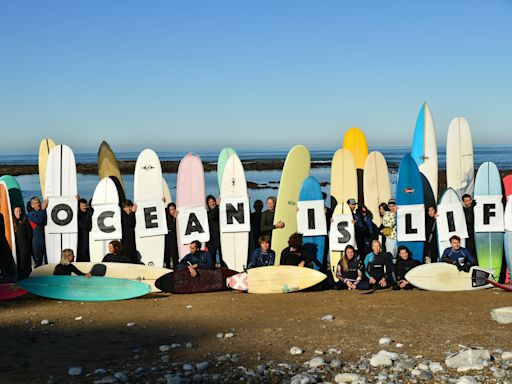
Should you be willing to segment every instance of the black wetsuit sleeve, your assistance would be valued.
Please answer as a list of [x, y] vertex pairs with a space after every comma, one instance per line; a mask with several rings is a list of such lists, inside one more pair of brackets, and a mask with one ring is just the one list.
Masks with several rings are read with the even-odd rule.
[[82, 276], [86, 274], [82, 272], [75, 266], [76, 265], [71, 264], [69, 266], [72, 273], [77, 274], [75, 275]]

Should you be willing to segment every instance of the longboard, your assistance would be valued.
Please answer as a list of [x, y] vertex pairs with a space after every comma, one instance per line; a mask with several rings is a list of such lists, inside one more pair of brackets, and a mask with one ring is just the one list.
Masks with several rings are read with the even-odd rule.
[[118, 279], [106, 277], [94, 277], [87, 278], [83, 276], [61, 276], [44, 276], [32, 277], [19, 281], [18, 285], [29, 292], [35, 295], [53, 299], [77, 301], [109, 301], [129, 299], [145, 295], [151, 292], [151, 287], [147, 284], [140, 282], [124, 279]]
[[[409, 205], [424, 204], [424, 196], [422, 176], [414, 159], [407, 153], [401, 160], [399, 167], [396, 191], [396, 202], [398, 207], [405, 205]], [[424, 246], [424, 241], [398, 241], [397, 246], [406, 245], [412, 253], [412, 257], [419, 262], [423, 262]]]
[[[321, 235], [319, 236], [308, 236], [303, 238], [303, 253], [310, 252], [315, 257], [319, 265], [314, 264], [314, 269], [319, 270], [324, 263], [324, 258], [325, 242], [326, 236]], [[304, 201], [321, 200], [323, 203], [323, 197], [320, 184], [316, 178], [309, 176], [303, 182], [299, 195], [299, 201]]]
[[[480, 267], [489, 269], [493, 274], [497, 281], [500, 275], [502, 263], [503, 249], [503, 233], [499, 232], [477, 232], [475, 235], [475, 241], [478, 264]], [[502, 195], [501, 180], [498, 169], [494, 163], [488, 162], [484, 162], [479, 168], [476, 176], [474, 193], [476, 202], [478, 205], [478, 196], [495, 195]]]
[[[464, 214], [462, 204], [456, 192], [452, 188], [448, 188], [443, 193], [439, 201], [439, 204], [458, 203], [456, 210], [459, 210], [459, 214], [463, 216]], [[440, 261], [442, 255], [445, 249], [451, 247], [450, 240], [444, 241], [439, 240], [439, 235], [438, 237], [438, 246], [439, 256], [438, 261]], [[465, 248], [465, 239], [461, 237], [461, 246]]]
[[197, 277], [192, 277], [188, 269], [182, 270], [177, 270], [160, 277], [155, 283], [156, 287], [164, 292], [179, 294], [203, 293], [227, 290], [226, 279], [238, 273], [227, 268], [217, 268], [215, 269], [197, 269]]
[[[90, 272], [94, 275], [98, 276], [99, 275], [113, 278], [117, 278], [143, 282], [151, 286], [153, 292], [157, 292], [160, 290], [155, 287], [155, 281], [162, 276], [173, 271], [169, 269], [153, 267], [140, 264], [116, 263], [75, 262], [74, 264], [78, 269], [84, 273]], [[56, 265], [57, 264], [48, 264], [39, 267], [32, 271], [29, 277], [48, 276], [53, 275]], [[94, 273], [94, 270], [102, 269], [102, 273]]]
[[236, 152], [233, 148], [229, 147], [224, 147], [221, 151], [218, 158], [217, 165], [217, 175], [219, 191], [221, 191], [223, 176], [225, 167], [228, 160], [232, 154], [236, 154]]
[[506, 204], [504, 214], [505, 227], [504, 238], [504, 247], [505, 257], [507, 265], [507, 277], [506, 282], [510, 281], [510, 274], [512, 270], [512, 230], [506, 230], [512, 228], [512, 175], [508, 175], [503, 178], [503, 183], [505, 194], [506, 200]]
[[[357, 185], [357, 174], [354, 159], [350, 151], [343, 149], [338, 149], [333, 156], [331, 170], [331, 187], [330, 191], [331, 197], [331, 210], [333, 210], [333, 214], [350, 214], [350, 209], [346, 203], [348, 199], [356, 197], [358, 192]], [[342, 252], [330, 250], [330, 269], [335, 283], [339, 280], [336, 275], [336, 268], [342, 256]]]
[[492, 286], [486, 280], [492, 277], [491, 272], [476, 266], [471, 268], [468, 272], [459, 271], [457, 267], [451, 264], [440, 262], [420, 265], [412, 269], [405, 275], [405, 279], [415, 286], [424, 290], [439, 291], [464, 291], [488, 288]]
[[99, 148], [98, 153], [98, 173], [100, 180], [104, 179], [106, 177], [111, 177], [118, 189], [118, 193], [120, 201], [124, 201], [125, 199], [124, 185], [121, 174], [115, 154], [108, 143], [106, 141], [102, 141]]
[[302, 145], [295, 145], [289, 152], [285, 161], [282, 172], [279, 187], [274, 219], [274, 226], [280, 221], [285, 222], [285, 227], [273, 230], [271, 247], [275, 252], [275, 264], [279, 265], [282, 251], [288, 246], [288, 240], [291, 235], [297, 231], [297, 203], [302, 182], [309, 176], [310, 170], [310, 154], [307, 148]]
[[244, 272], [228, 278], [227, 283], [228, 287], [233, 289], [251, 293], [267, 294], [274, 293], [288, 293], [303, 290], [313, 286], [324, 280], [327, 276], [320, 272], [309, 268], [294, 266], [266, 266], [264, 267], [252, 268]]
[[[249, 232], [239, 232], [227, 233], [221, 231], [220, 236], [222, 251], [222, 257], [228, 268], [237, 271], [242, 271], [247, 263], [247, 259], [249, 239]], [[222, 199], [239, 197], [243, 198], [247, 197], [247, 186], [243, 167], [241, 162], [236, 153], [232, 153], [228, 160], [224, 164], [223, 176], [220, 189]], [[246, 220], [251, 219], [247, 216]]]
[[56, 145], [54, 141], [49, 138], [45, 138], [40, 142], [38, 160], [38, 166], [40, 183], [42, 195], [44, 200], [46, 197], [46, 191], [45, 187], [46, 181], [46, 174], [48, 158], [50, 152]]
[[386, 161], [384, 157], [380, 152], [374, 151], [369, 154], [365, 161], [363, 182], [364, 186], [364, 203], [373, 216], [373, 221], [378, 228], [382, 223], [382, 219], [379, 212], [379, 205], [382, 203], [387, 203], [391, 197], [391, 190], [389, 173]]
[[[49, 200], [55, 197], [65, 197], [74, 198], [78, 195], [77, 188], [77, 181], [76, 166], [74, 154], [70, 147], [63, 145], [57, 145], [51, 151], [48, 158], [46, 173], [46, 184], [45, 182], [46, 195]], [[45, 235], [47, 259], [49, 263], [59, 263], [61, 256], [62, 249], [72, 249], [76, 255], [77, 250], [78, 232], [78, 227], [76, 227], [76, 232], [61, 234], [53, 234], [45, 229]]]
[[26, 295], [27, 291], [17, 286], [17, 284], [9, 283], [5, 283], [7, 284], [0, 284], [0, 301], [9, 300]]
[[3, 218], [3, 225], [5, 232], [5, 237], [15, 262], [16, 262], [16, 249], [14, 229], [13, 220], [13, 210], [11, 206], [11, 203], [7, 186], [4, 181], [0, 180], [0, 213]]
[[446, 167], [447, 187], [453, 188], [460, 198], [465, 194], [469, 194], [473, 197], [475, 179], [474, 168], [474, 160], [472, 134], [469, 124], [465, 118], [461, 117], [457, 117], [451, 121], [448, 131], [446, 147]]
[[436, 137], [434, 124], [430, 110], [426, 102], [422, 106], [418, 115], [415, 128], [411, 155], [416, 162], [420, 171], [427, 179], [430, 184], [434, 198], [437, 199], [438, 193], [438, 161]]
[[366, 138], [363, 132], [360, 128], [350, 128], [346, 133], [343, 140], [343, 148], [350, 151], [353, 155], [357, 172], [357, 183], [358, 195], [352, 197], [358, 200], [359, 206], [365, 205], [365, 197], [364, 192], [365, 188], [364, 179], [364, 170], [365, 164], [368, 154], [368, 146]]

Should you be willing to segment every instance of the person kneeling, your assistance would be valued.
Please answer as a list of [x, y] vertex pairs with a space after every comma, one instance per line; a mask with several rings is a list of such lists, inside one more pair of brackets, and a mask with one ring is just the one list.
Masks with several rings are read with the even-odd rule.
[[461, 239], [456, 235], [449, 238], [451, 246], [445, 249], [442, 255], [441, 261], [455, 265], [460, 271], [469, 272], [471, 267], [477, 264], [475, 259], [471, 253], [465, 248], [461, 247]]
[[214, 263], [211, 257], [210, 253], [201, 250], [201, 242], [196, 240], [189, 244], [190, 253], [188, 254], [180, 260], [177, 266], [177, 270], [183, 270], [188, 269], [192, 277], [197, 277], [197, 269], [214, 269]]
[[253, 268], [257, 267], [270, 266], [274, 265], [275, 259], [275, 252], [270, 249], [270, 239], [269, 235], [259, 236], [258, 242], [260, 247], [256, 249], [252, 252], [251, 258], [247, 269]]
[[382, 252], [381, 245], [378, 240], [373, 240], [372, 245], [372, 252], [367, 255], [365, 259], [366, 276], [368, 277], [370, 286], [373, 289], [382, 289], [390, 287], [393, 283], [392, 270], [393, 272], [393, 263], [391, 254]]
[[365, 290], [369, 289], [368, 281], [364, 279], [363, 269], [363, 265], [360, 259], [356, 254], [354, 247], [350, 245], [347, 245], [341, 259], [338, 264], [336, 272], [336, 277], [340, 280], [334, 285], [334, 289], [345, 289], [352, 290], [356, 289], [361, 290]]
[[408, 247], [401, 245], [398, 249], [398, 255], [395, 266], [395, 272], [396, 284], [391, 288], [394, 290], [404, 289], [409, 290], [415, 287], [405, 279], [405, 275], [412, 269], [417, 266], [422, 264], [416, 260], [412, 259], [412, 254]]

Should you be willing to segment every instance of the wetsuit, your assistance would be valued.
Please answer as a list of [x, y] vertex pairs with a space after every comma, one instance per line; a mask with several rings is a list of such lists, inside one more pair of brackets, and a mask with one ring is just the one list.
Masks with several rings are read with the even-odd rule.
[[271, 239], [273, 229], [275, 228], [273, 222], [274, 222], [274, 218], [275, 212], [272, 212], [268, 210], [265, 210], [261, 215], [260, 229], [260, 233], [262, 236], [265, 235], [269, 236]]
[[92, 228], [92, 209], [87, 209], [87, 212], [78, 211], [78, 231], [77, 254], [77, 262], [90, 262], [89, 236], [90, 232]]
[[225, 266], [222, 259], [222, 255], [220, 237], [219, 209], [218, 205], [214, 209], [210, 209], [207, 211], [209, 228], [210, 232], [210, 240], [206, 244], [207, 247], [213, 261], [216, 262], [217, 254], [218, 250], [220, 265]]
[[275, 259], [275, 253], [272, 249], [267, 252], [263, 251], [261, 248], [257, 248], [252, 252], [250, 262], [247, 268], [251, 268], [274, 265]]
[[473, 201], [472, 207], [468, 208], [464, 206], [463, 208], [467, 227], [468, 237], [465, 243], [465, 247], [470, 253], [472, 255], [476, 258], [477, 256], [475, 241], [474, 222], [475, 221], [474, 216], [474, 210], [475, 202]]
[[125, 253], [123, 252], [118, 253], [120, 254], [108, 254], [103, 257], [102, 262], [124, 263], [132, 263], [131, 259], [123, 254]]
[[76, 266], [70, 263], [71, 264], [65, 265], [61, 264], [57, 264], [54, 270], [54, 275], [70, 275], [73, 273], [76, 275], [82, 276], [86, 274], [82, 272], [76, 267]]
[[130, 260], [131, 263], [138, 263], [138, 257], [136, 249], [135, 235], [135, 231], [136, 219], [134, 213], [128, 214], [121, 209], [121, 213], [122, 233], [123, 234], [122, 241], [122, 248], [126, 257]]
[[[394, 267], [395, 273], [395, 279], [398, 283], [403, 280], [406, 280], [405, 275], [412, 269], [417, 266], [422, 264], [415, 260], [410, 257], [406, 260], [402, 259], [401, 257], [397, 257], [396, 263]], [[403, 289], [411, 289], [413, 288], [412, 284], [408, 283]], [[399, 289], [400, 287], [396, 284], [393, 289]]]
[[27, 218], [23, 216], [22, 218], [15, 220], [14, 227], [15, 231], [16, 247], [16, 251], [18, 274], [18, 279], [23, 279], [29, 277], [31, 270], [32, 241], [32, 228]]
[[343, 269], [343, 261], [341, 260], [339, 261], [336, 272], [336, 276], [339, 280], [335, 285], [335, 289], [348, 289], [347, 282], [351, 282], [356, 284], [356, 289], [361, 290], [367, 290], [369, 286], [367, 279], [363, 279], [363, 265], [359, 256], [355, 256], [350, 260], [348, 260], [348, 266], [347, 270]]
[[189, 265], [193, 265], [197, 264], [198, 268], [209, 269], [214, 269], [214, 264], [213, 260], [208, 252], [203, 251], [199, 251], [194, 254], [190, 253], [183, 258], [181, 260], [177, 265], [176, 269], [180, 270], [187, 269]]
[[164, 262], [166, 268], [171, 268], [171, 260], [174, 268], [178, 263], [179, 258], [178, 249], [177, 239], [176, 222], [176, 218], [171, 216], [167, 211], [166, 219], [167, 217], [167, 228], [168, 232], [165, 237], [165, 241]]
[[426, 221], [426, 228], [425, 226], [426, 234], [426, 240], [424, 244], [424, 258], [429, 257], [431, 262], [437, 262], [438, 258], [438, 248], [437, 231], [436, 218], [434, 217], [427, 216]]
[[292, 252], [289, 246], [282, 251], [281, 255], [280, 264], [283, 265], [287, 265], [298, 266], [302, 261], [306, 262], [304, 266], [308, 266], [307, 261], [302, 253], [302, 250], [300, 249], [293, 251]]
[[469, 272], [470, 267], [476, 264], [476, 260], [473, 256], [468, 249], [462, 247], [456, 250], [450, 247], [445, 249], [442, 256], [441, 261], [449, 263], [454, 265], [461, 271]]
[[378, 282], [383, 278], [385, 278], [388, 287], [393, 284], [392, 270], [394, 269], [391, 254], [381, 252], [378, 254], [372, 253], [368, 254], [364, 262], [365, 267], [366, 271], [365, 273], [369, 280], [372, 276], [377, 282], [373, 286], [377, 288], [381, 288]]
[[47, 223], [47, 215], [46, 210], [42, 209], [38, 211], [33, 210], [27, 213], [27, 217], [33, 230], [32, 243], [32, 253], [35, 265], [35, 267], [41, 266], [46, 260], [45, 237], [44, 231], [44, 227]]

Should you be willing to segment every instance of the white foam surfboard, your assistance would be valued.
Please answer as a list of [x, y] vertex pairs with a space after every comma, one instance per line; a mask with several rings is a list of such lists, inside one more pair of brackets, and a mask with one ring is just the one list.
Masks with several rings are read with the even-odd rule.
[[379, 213], [379, 205], [382, 203], [387, 203], [391, 197], [391, 191], [389, 173], [386, 161], [384, 157], [380, 152], [375, 151], [370, 153], [366, 159], [364, 169], [364, 183], [364, 203], [373, 215], [373, 222], [379, 227], [382, 223], [382, 219]]
[[473, 196], [475, 178], [473, 145], [471, 129], [466, 119], [462, 117], [457, 117], [451, 121], [448, 131], [446, 147], [446, 165], [447, 187], [452, 188], [460, 198], [466, 193]]
[[[54, 197], [76, 197], [78, 193], [77, 190], [77, 181], [76, 166], [74, 154], [70, 147], [63, 145], [58, 145], [51, 149], [48, 159], [46, 171], [45, 192], [46, 197], [50, 200]], [[52, 234], [45, 230], [45, 238], [48, 263], [56, 263], [60, 262], [62, 249], [72, 249], [75, 255], [77, 254], [78, 226], [75, 233], [57, 234]]]

